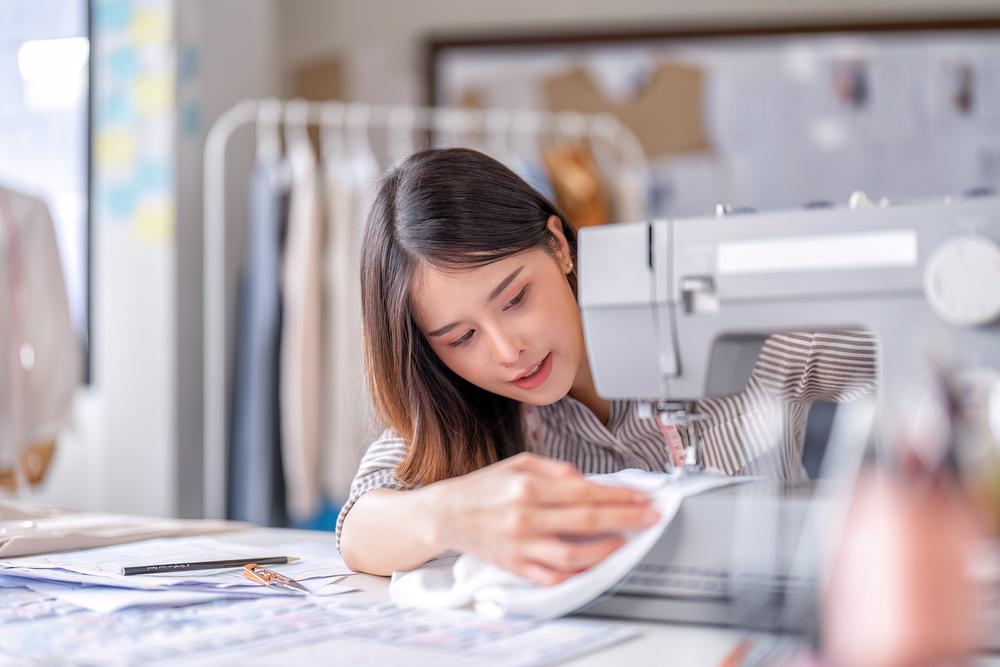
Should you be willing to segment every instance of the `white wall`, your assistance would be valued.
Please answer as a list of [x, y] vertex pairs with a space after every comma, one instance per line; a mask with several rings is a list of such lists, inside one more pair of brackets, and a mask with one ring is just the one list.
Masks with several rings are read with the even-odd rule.
[[396, 0], [284, 0], [281, 4], [281, 42], [286, 64], [292, 66], [329, 53], [349, 54], [350, 61], [347, 73], [349, 94], [356, 100], [381, 103], [422, 103], [424, 64], [421, 40], [429, 33], [510, 33], [520, 29], [541, 32], [630, 30], [668, 28], [672, 26], [829, 22], [926, 17], [958, 18], [966, 14], [1000, 13], [998, 0], [781, 0], [504, 0], [498, 3], [481, 0], [419, 0], [412, 2]]

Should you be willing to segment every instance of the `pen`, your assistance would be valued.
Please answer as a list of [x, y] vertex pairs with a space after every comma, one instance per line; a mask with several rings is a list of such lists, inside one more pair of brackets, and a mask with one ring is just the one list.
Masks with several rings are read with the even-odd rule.
[[121, 572], [124, 576], [195, 570], [242, 567], [249, 564], [267, 565], [292, 563], [300, 559], [296, 557], [283, 556], [279, 557], [252, 558], [212, 561], [194, 562], [123, 567]]

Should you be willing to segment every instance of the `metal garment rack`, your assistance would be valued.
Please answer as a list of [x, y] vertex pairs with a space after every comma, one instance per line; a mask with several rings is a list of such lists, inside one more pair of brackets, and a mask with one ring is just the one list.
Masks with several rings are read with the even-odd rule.
[[429, 136], [459, 139], [463, 133], [480, 132], [488, 138], [501, 137], [500, 143], [516, 136], [539, 138], [549, 136], [570, 139], [588, 138], [595, 147], [609, 148], [620, 157], [620, 166], [648, 178], [649, 166], [643, 149], [636, 135], [609, 114], [556, 113], [535, 111], [475, 110], [438, 107], [379, 105], [331, 102], [316, 103], [297, 100], [256, 99], [239, 102], [219, 116], [207, 134], [204, 152], [204, 299], [203, 324], [204, 346], [203, 514], [207, 518], [225, 518], [227, 500], [228, 416], [226, 273], [226, 212], [225, 208], [226, 152], [232, 133], [245, 126], [254, 125], [257, 131], [258, 151], [265, 141], [271, 151], [280, 151], [279, 127], [293, 125], [318, 126], [323, 130], [338, 129], [367, 137], [369, 130], [375, 129], [397, 134], [427, 132]]

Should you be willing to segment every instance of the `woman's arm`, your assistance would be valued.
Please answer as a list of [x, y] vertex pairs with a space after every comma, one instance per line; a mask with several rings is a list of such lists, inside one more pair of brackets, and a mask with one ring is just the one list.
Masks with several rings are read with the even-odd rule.
[[770, 393], [786, 401], [809, 402], [818, 400], [845, 402], [869, 395], [875, 391], [877, 384], [877, 339], [871, 332], [846, 330], [823, 333], [790, 333], [773, 335], [767, 339], [760, 353], [752, 375]]
[[600, 485], [584, 479], [570, 464], [529, 454], [521, 454], [469, 474], [412, 490], [374, 489], [359, 497], [350, 509], [341, 526], [340, 548], [346, 564], [353, 570], [382, 575], [413, 568], [442, 553], [451, 550], [469, 554], [543, 584], [554, 584], [600, 561], [624, 543], [621, 532], [650, 526], [659, 519], [646, 494], [632, 489]]
[[386, 576], [397, 570], [413, 569], [446, 551], [435, 532], [433, 516], [439, 505], [433, 498], [439, 491], [438, 485], [434, 484], [419, 489], [401, 490], [382, 488], [367, 492], [356, 501], [344, 520], [341, 530], [340, 550], [346, 564], [351, 570]]

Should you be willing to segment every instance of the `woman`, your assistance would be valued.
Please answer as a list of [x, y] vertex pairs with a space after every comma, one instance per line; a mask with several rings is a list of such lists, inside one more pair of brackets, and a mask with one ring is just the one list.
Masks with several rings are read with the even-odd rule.
[[[553, 584], [601, 560], [623, 543], [619, 533], [654, 523], [658, 517], [643, 494], [586, 482], [581, 473], [608, 472], [629, 467], [660, 471], [670, 467], [669, 451], [655, 422], [638, 418], [633, 402], [608, 401], [597, 395], [588, 365], [576, 295], [576, 234], [568, 219], [501, 163], [470, 149], [444, 149], [418, 152], [385, 178], [371, 212], [363, 241], [361, 271], [365, 367], [375, 410], [389, 429], [366, 452], [336, 527], [342, 554], [350, 568], [380, 575], [411, 568], [449, 550], [472, 554], [540, 583]], [[736, 397], [699, 403], [710, 419], [702, 432], [706, 462], [730, 474], [761, 471], [765, 462], [786, 476], [800, 476], [802, 439], [809, 403], [816, 398], [846, 399], [869, 390], [874, 378], [874, 342], [864, 334], [794, 334], [769, 339], [746, 392]], [[773, 422], [786, 422], [776, 449]]]

